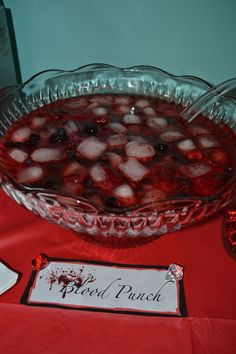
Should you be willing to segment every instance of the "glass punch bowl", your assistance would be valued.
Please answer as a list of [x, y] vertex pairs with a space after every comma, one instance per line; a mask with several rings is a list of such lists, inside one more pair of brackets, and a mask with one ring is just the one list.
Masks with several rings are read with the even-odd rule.
[[[208, 198], [187, 198], [181, 197], [135, 208], [122, 214], [109, 213], [99, 209], [81, 198], [47, 189], [28, 188], [17, 183], [2, 166], [0, 158], [0, 172], [1, 186], [5, 193], [27, 209], [47, 220], [71, 230], [89, 241], [93, 241], [110, 247], [126, 247], [139, 245], [168, 232], [178, 231], [182, 228], [203, 220], [214, 214], [224, 207], [232, 200], [236, 187], [235, 178], [217, 194]], [[186, 108], [209, 89], [211, 85], [199, 78], [187, 76], [175, 76], [153, 67], [139, 66], [123, 69], [103, 64], [93, 64], [85, 66], [73, 71], [51, 70], [39, 73], [22, 85], [9, 87], [0, 91], [0, 137], [4, 136], [7, 131], [12, 124], [26, 114], [46, 104], [59, 100], [77, 96], [97, 94], [135, 94], [155, 97], [176, 103]], [[221, 98], [204, 112], [205, 116], [218, 122], [223, 121], [236, 134], [236, 107], [231, 99]]]

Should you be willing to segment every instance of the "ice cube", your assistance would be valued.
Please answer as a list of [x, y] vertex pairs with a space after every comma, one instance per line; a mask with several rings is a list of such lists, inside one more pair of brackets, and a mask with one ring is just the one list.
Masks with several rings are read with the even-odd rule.
[[23, 142], [27, 141], [31, 134], [32, 134], [32, 130], [28, 127], [24, 126], [26, 127], [22, 127], [14, 131], [11, 137], [11, 140], [14, 142]]
[[135, 106], [139, 108], [143, 108], [149, 106], [150, 104], [151, 103], [147, 100], [143, 99], [140, 99], [136, 101]]
[[188, 164], [185, 164], [181, 165], [178, 167], [180, 171], [190, 178], [194, 178], [206, 175], [212, 171], [212, 169], [209, 165], [201, 163], [192, 163]]
[[218, 142], [213, 136], [209, 135], [206, 135], [198, 137], [198, 141], [200, 146], [202, 147], [200, 148], [206, 149], [208, 148], [219, 147], [219, 143]]
[[27, 160], [28, 157], [28, 153], [26, 151], [16, 148], [14, 149], [13, 149], [9, 152], [9, 156], [15, 161], [21, 163], [22, 163]]
[[132, 109], [131, 107], [126, 105], [122, 105], [116, 104], [117, 105], [113, 105], [113, 108], [112, 106], [114, 112], [120, 114], [126, 114], [130, 113]]
[[196, 145], [194, 143], [191, 139], [187, 139], [180, 141], [177, 145], [177, 147], [181, 150], [185, 152], [188, 151], [196, 149]]
[[82, 141], [78, 147], [77, 146], [77, 151], [79, 155], [89, 160], [95, 160], [101, 156], [105, 151], [107, 147], [107, 144], [101, 141], [96, 137], [91, 136]]
[[31, 166], [23, 169], [18, 172], [17, 175], [17, 181], [20, 183], [31, 183], [36, 182], [40, 180], [44, 177], [44, 173], [42, 167], [38, 166], [34, 165], [36, 166]]
[[94, 165], [93, 165], [89, 171], [89, 174], [91, 178], [94, 182], [99, 183], [106, 181], [108, 177], [102, 165], [98, 163]]
[[67, 134], [70, 134], [78, 132], [78, 127], [75, 121], [71, 120], [68, 120], [64, 125], [63, 123], [63, 128], [66, 130]]
[[151, 107], [144, 107], [146, 108], [142, 108], [144, 109], [142, 110], [145, 115], [152, 116], [156, 116], [156, 114], [155, 110]]
[[137, 200], [134, 191], [129, 184], [123, 184], [114, 189], [113, 192], [114, 197], [124, 206], [126, 206], [128, 207], [136, 204]]
[[134, 192], [130, 185], [128, 184], [124, 184], [114, 189], [114, 195], [117, 197], [124, 198], [128, 197], [132, 197], [134, 196]]
[[176, 130], [169, 130], [171, 131], [166, 131], [160, 134], [159, 137], [161, 139], [164, 141], [169, 142], [175, 142], [183, 138], [184, 137], [182, 133], [180, 131]]
[[203, 135], [210, 134], [210, 130], [206, 127], [200, 124], [195, 124], [191, 123], [187, 126], [189, 131], [194, 135]]
[[151, 144], [143, 143], [135, 141], [130, 141], [132, 142], [127, 143], [125, 147], [125, 151], [127, 156], [131, 157], [135, 157], [138, 159], [144, 160], [152, 158], [155, 154], [155, 150]]
[[127, 178], [134, 182], [139, 182], [143, 179], [149, 174], [150, 170], [145, 166], [139, 162], [136, 158], [132, 157], [129, 157], [127, 161], [118, 165], [119, 168], [124, 174]]
[[165, 118], [159, 117], [149, 117], [146, 122], [147, 125], [152, 129], [158, 132], [162, 132], [167, 128], [167, 124], [168, 124]]
[[141, 136], [135, 135], [130, 135], [129, 138], [132, 142], [133, 141], [141, 143], [148, 143], [148, 140]]
[[81, 164], [76, 161], [72, 161], [74, 162], [71, 162], [64, 167], [63, 173], [63, 177], [66, 178], [72, 176], [76, 176], [78, 181], [82, 182], [85, 178], [86, 177], [88, 172], [86, 168]]
[[111, 123], [106, 126], [114, 132], [117, 133], [125, 133], [127, 132], [127, 128], [123, 125], [119, 123]]
[[141, 120], [139, 116], [134, 114], [126, 114], [125, 116], [124, 114], [123, 120], [124, 124], [141, 124]]
[[110, 165], [114, 168], [116, 168], [119, 164], [123, 162], [123, 158], [118, 154], [113, 152], [108, 152], [103, 155], [103, 159], [109, 161]]
[[55, 148], [43, 147], [35, 150], [34, 151], [31, 155], [31, 159], [36, 162], [41, 163], [51, 162], [60, 160], [64, 158], [65, 156], [64, 151], [60, 148]]
[[107, 109], [104, 107], [97, 107], [93, 109], [93, 113], [98, 116], [104, 115], [108, 113]]
[[121, 134], [114, 134], [116, 135], [111, 135], [107, 140], [108, 145], [112, 148], [119, 148], [123, 146], [127, 143], [127, 139], [125, 135]]
[[36, 129], [39, 128], [41, 128], [43, 126], [47, 119], [46, 117], [35, 116], [34, 118], [33, 116], [32, 123], [32, 127]]

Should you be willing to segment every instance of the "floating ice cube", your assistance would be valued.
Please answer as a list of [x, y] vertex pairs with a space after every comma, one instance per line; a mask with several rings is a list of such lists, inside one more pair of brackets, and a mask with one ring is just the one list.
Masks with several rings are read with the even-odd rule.
[[137, 198], [134, 192], [134, 191], [129, 184], [123, 184], [113, 190], [113, 194], [114, 196], [123, 206], [130, 207], [136, 204], [137, 202]]
[[33, 116], [32, 123], [32, 127], [36, 129], [39, 128], [41, 128], [43, 126], [47, 119], [46, 117], [35, 116], [34, 118]]
[[159, 137], [161, 139], [164, 141], [169, 142], [175, 142], [183, 138], [184, 136], [181, 132], [176, 130], [171, 130], [173, 131], [166, 131], [160, 134]]
[[113, 106], [113, 111], [116, 113], [123, 114], [127, 114], [131, 112], [132, 111], [132, 107], [125, 105], [119, 105], [117, 104]]
[[125, 135], [121, 134], [114, 134], [116, 135], [111, 135], [107, 140], [108, 145], [112, 148], [119, 148], [123, 146], [127, 143], [127, 139]]
[[212, 169], [209, 165], [200, 163], [191, 163], [189, 164], [184, 164], [179, 166], [180, 171], [184, 173], [187, 177], [192, 178], [203, 176], [211, 172], [212, 170]]
[[152, 129], [153, 129], [158, 132], [163, 132], [167, 127], [167, 122], [165, 118], [159, 117], [149, 117], [146, 122], [147, 125]]
[[76, 161], [73, 161], [69, 163], [64, 167], [63, 173], [63, 177], [66, 179], [68, 177], [73, 176], [77, 176], [77, 180], [81, 182], [82, 181], [84, 180], [87, 175], [88, 172], [85, 166], [81, 164]]
[[150, 104], [151, 103], [147, 100], [143, 99], [140, 99], [136, 101], [135, 106], [139, 108], [143, 108], [149, 106]]
[[64, 151], [60, 148], [55, 148], [43, 147], [35, 150], [31, 155], [31, 159], [36, 162], [41, 163], [51, 162], [63, 159], [65, 156]]
[[128, 184], [124, 184], [114, 189], [114, 196], [116, 196], [118, 198], [129, 198], [134, 196], [134, 192], [130, 185]]
[[126, 155], [130, 157], [135, 157], [138, 159], [147, 159], [152, 158], [155, 154], [155, 150], [151, 144], [143, 143], [135, 141], [132, 141], [127, 144], [126, 143], [125, 149]]
[[187, 126], [189, 131], [194, 135], [201, 135], [210, 134], [210, 130], [206, 127], [200, 124], [195, 124], [191, 123]]
[[28, 156], [28, 153], [27, 152], [17, 148], [13, 149], [9, 152], [9, 156], [15, 161], [21, 163], [22, 163], [27, 160]]
[[142, 110], [145, 115], [152, 116], [156, 116], [156, 114], [155, 110], [151, 107], [144, 107], [146, 108], [142, 108], [144, 109]]
[[139, 162], [136, 158], [132, 157], [129, 157], [127, 161], [118, 165], [119, 169], [124, 173], [124, 175], [132, 181], [135, 182], [139, 182], [149, 174], [150, 170], [145, 166]]
[[119, 164], [123, 162], [123, 158], [118, 154], [113, 152], [107, 152], [103, 155], [103, 159], [109, 161], [110, 165], [114, 168], [116, 168]]
[[40, 180], [44, 177], [44, 173], [42, 167], [38, 166], [31, 166], [20, 170], [17, 174], [17, 181], [20, 183], [31, 183], [36, 182]]
[[93, 165], [89, 171], [89, 174], [91, 178], [94, 182], [99, 183], [106, 181], [108, 177], [102, 165], [98, 163], [94, 165]]
[[181, 150], [186, 152], [187, 151], [193, 150], [196, 149], [196, 145], [194, 143], [191, 139], [186, 139], [184, 140], [183, 140], [179, 142], [178, 141], [177, 147]]
[[219, 147], [219, 143], [218, 142], [213, 136], [209, 135], [206, 135], [198, 137], [198, 141], [200, 146], [204, 149], [208, 148]]
[[81, 142], [77, 149], [78, 154], [87, 159], [91, 160], [95, 160], [102, 155], [105, 151], [107, 147], [107, 144], [99, 140], [98, 138], [94, 137], [89, 137], [87, 138]]
[[123, 125], [119, 123], [111, 123], [106, 126], [114, 132], [117, 133], [125, 133], [127, 132], [127, 128]]
[[68, 120], [64, 125], [63, 123], [63, 127], [66, 131], [68, 135], [69, 134], [76, 133], [78, 131], [78, 127], [75, 121], [71, 120]]
[[141, 120], [139, 116], [134, 114], [126, 114], [125, 116], [124, 114], [123, 120], [124, 124], [141, 124]]
[[23, 142], [27, 141], [31, 134], [32, 134], [32, 130], [28, 127], [22, 127], [14, 131], [11, 137], [11, 140], [14, 142]]
[[107, 109], [104, 107], [97, 107], [93, 109], [93, 113], [98, 116], [104, 115], [108, 113]]

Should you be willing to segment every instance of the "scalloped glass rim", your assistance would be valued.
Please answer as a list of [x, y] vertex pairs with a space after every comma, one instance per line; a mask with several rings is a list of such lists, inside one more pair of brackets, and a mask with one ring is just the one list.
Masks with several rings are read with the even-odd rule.
[[0, 89], [0, 100], [3, 98], [5, 94], [8, 94], [16, 89], [24, 87], [32, 83], [40, 77], [48, 76], [46, 75], [51, 74], [57, 74], [59, 75], [65, 73], [75, 73], [92, 71], [104, 69], [108, 69], [113, 70], [117, 72], [125, 72], [129, 71], [140, 72], [140, 70], [143, 70], [156, 73], [159, 72], [159, 73], [172, 78], [185, 81], [190, 81], [191, 84], [193, 80], [197, 84], [208, 89], [213, 87], [213, 85], [201, 78], [195, 76], [187, 75], [175, 75], [168, 72], [162, 69], [153, 66], [145, 65], [137, 65], [129, 67], [118, 67], [110, 64], [98, 63], [93, 63], [91, 64], [84, 65], [75, 69], [70, 70], [62, 69], [53, 69], [55, 68], [43, 70], [35, 74], [21, 84], [7, 86], [7, 87]]
[[[68, 202], [73, 204], [73, 208], [79, 209], [81, 211], [95, 213], [99, 215], [103, 215], [121, 217], [143, 215], [152, 215], [154, 211], [156, 212], [163, 211], [166, 204], [166, 211], [171, 204], [172, 209], [178, 209], [178, 205], [182, 207], [185, 202], [187, 207], [193, 206], [198, 207], [204, 205], [205, 203], [209, 205], [215, 201], [218, 201], [223, 194], [227, 194], [227, 190], [231, 187], [235, 190], [234, 185], [236, 181], [236, 176], [216, 194], [212, 196], [199, 198], [195, 197], [180, 197], [173, 199], [168, 199], [164, 201], [135, 207], [128, 209], [123, 213], [115, 213], [109, 212], [105, 209], [100, 209], [89, 203], [84, 199], [65, 193], [60, 193], [50, 189], [32, 188], [18, 184], [8, 172], [3, 169], [0, 164], [0, 175], [2, 179], [2, 185], [5, 183], [12, 184], [13, 188], [27, 194], [32, 192], [36, 197], [41, 196], [46, 196], [48, 199], [57, 200], [61, 203]], [[99, 63], [95, 63], [82, 66], [76, 69], [71, 70], [55, 69], [50, 69], [39, 72], [23, 83], [19, 85], [8, 86], [0, 91], [0, 103], [9, 95], [13, 94], [19, 90], [22, 90], [33, 87], [39, 80], [53, 79], [65, 74], [75, 74], [95, 72], [99, 72], [102, 70], [108, 70], [113, 72], [123, 74], [130, 73], [141, 73], [159, 75], [166, 79], [171, 79], [191, 85], [196, 86], [204, 90], [203, 93], [208, 89], [212, 88], [212, 84], [198, 77], [187, 75], [177, 76], [156, 67], [143, 65], [134, 66], [122, 68], [107, 64]], [[220, 100], [230, 104], [234, 104], [230, 99], [225, 97]]]

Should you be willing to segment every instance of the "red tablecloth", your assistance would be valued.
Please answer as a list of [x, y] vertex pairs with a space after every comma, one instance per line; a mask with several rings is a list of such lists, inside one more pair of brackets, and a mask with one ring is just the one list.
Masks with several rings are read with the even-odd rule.
[[[0, 258], [13, 268], [22, 274], [20, 281], [11, 289], [0, 297], [0, 354], [42, 353], [46, 354], [85, 353], [138, 353], [142, 354], [146, 353], [217, 354], [236, 354], [236, 261], [224, 250], [221, 233], [222, 214], [216, 216], [203, 223], [178, 232], [165, 235], [155, 241], [137, 248], [123, 249], [110, 249], [86, 242], [70, 231], [65, 230], [34, 215], [20, 206], [0, 191]], [[168, 265], [173, 262], [184, 265], [184, 284], [188, 314], [187, 318], [152, 317], [77, 311], [53, 308], [33, 307], [20, 304], [20, 299], [25, 289], [31, 273], [31, 259], [40, 251], [53, 257], [85, 259], [132, 264], [147, 264]]]

